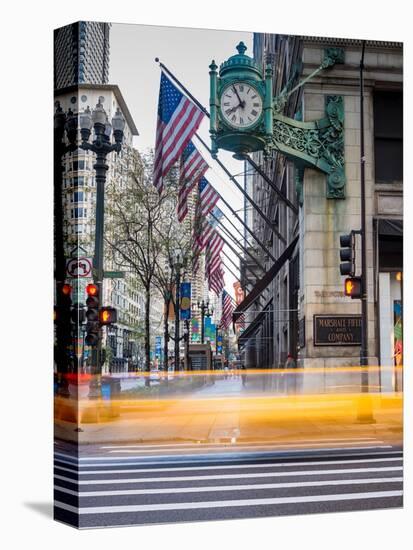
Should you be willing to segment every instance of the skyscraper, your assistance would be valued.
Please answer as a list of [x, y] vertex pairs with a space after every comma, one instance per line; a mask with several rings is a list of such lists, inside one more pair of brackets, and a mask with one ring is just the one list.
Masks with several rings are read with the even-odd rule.
[[56, 90], [79, 84], [107, 84], [109, 75], [109, 37], [110, 23], [86, 22], [81, 21], [55, 30], [54, 39], [54, 86]]

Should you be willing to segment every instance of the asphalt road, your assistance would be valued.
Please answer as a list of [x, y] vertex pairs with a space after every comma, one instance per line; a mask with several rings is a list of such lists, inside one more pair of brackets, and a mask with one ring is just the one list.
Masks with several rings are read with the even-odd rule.
[[159, 445], [131, 446], [126, 457], [116, 446], [101, 446], [89, 447], [78, 457], [75, 447], [57, 441], [55, 453], [55, 519], [83, 528], [246, 518], [331, 512], [379, 509], [402, 506], [403, 470], [402, 449], [394, 447], [337, 448], [312, 451], [277, 451], [261, 449], [236, 450], [208, 449], [208, 453], [199, 453], [199, 446], [170, 445], [160, 453]]

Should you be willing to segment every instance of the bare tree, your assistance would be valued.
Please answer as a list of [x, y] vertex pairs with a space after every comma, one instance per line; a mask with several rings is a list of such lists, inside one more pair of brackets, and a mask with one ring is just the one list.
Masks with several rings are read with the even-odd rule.
[[145, 370], [150, 371], [150, 321], [151, 295], [154, 290], [159, 288], [159, 270], [165, 267], [165, 258], [168, 258], [167, 244], [175, 216], [176, 192], [176, 178], [174, 172], [170, 176], [161, 195], [152, 184], [153, 153], [142, 157], [142, 163], [131, 172], [126, 184], [120, 188], [115, 185], [108, 189], [108, 220], [106, 238], [114, 263], [119, 267], [127, 270], [135, 274], [145, 294], [145, 318], [144, 322], [145, 344]]

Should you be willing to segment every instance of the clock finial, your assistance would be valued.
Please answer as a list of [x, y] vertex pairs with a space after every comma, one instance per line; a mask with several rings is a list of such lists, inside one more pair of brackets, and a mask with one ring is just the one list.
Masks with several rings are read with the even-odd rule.
[[236, 47], [237, 50], [240, 55], [244, 55], [244, 54], [247, 49], [247, 48], [242, 40]]

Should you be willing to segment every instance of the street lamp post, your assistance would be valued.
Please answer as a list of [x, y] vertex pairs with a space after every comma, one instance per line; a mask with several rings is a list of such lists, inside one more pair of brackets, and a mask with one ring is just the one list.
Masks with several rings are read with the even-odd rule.
[[[64, 246], [64, 232], [63, 227], [64, 221], [63, 198], [62, 194], [63, 186], [63, 175], [64, 167], [62, 163], [62, 157], [69, 152], [73, 152], [76, 148], [77, 134], [77, 118], [70, 109], [65, 114], [58, 100], [55, 104], [54, 127], [54, 235], [56, 302], [58, 308], [63, 305], [61, 292], [57, 291], [64, 283], [66, 276], [66, 262]], [[70, 326], [56, 324], [56, 343], [55, 358], [58, 377], [58, 392], [63, 395], [68, 395], [67, 381], [60, 377], [69, 372], [69, 348], [72, 343]]]
[[179, 371], [180, 347], [180, 303], [180, 284], [181, 270], [183, 263], [182, 252], [180, 248], [174, 250], [173, 267], [175, 270], [175, 319], [174, 353], [175, 369]]
[[190, 329], [190, 322], [187, 318], [184, 323], [185, 323], [184, 333], [185, 349], [185, 361], [186, 369], [188, 370], [190, 369], [189, 358], [189, 349]]
[[[107, 155], [114, 151], [120, 153], [124, 134], [125, 120], [118, 107], [111, 124], [99, 98], [95, 109], [91, 112], [88, 106], [79, 116], [81, 139], [81, 148], [96, 153], [96, 162], [93, 166], [96, 172], [96, 205], [95, 246], [93, 262], [93, 279], [99, 290], [100, 301], [102, 298], [104, 271], [103, 261], [104, 245], [104, 205], [106, 174], [108, 167], [106, 161]], [[99, 375], [101, 371], [101, 359], [102, 337], [101, 332], [94, 353], [93, 366], [95, 370], [94, 374]], [[88, 142], [93, 128], [94, 132], [94, 139], [92, 143]], [[110, 142], [113, 129], [114, 143]]]
[[198, 308], [201, 312], [201, 343], [204, 343], [205, 332], [204, 321], [205, 317], [210, 317], [213, 313], [213, 308], [210, 309], [209, 299], [205, 302], [203, 298], [201, 302], [198, 300], [197, 304]]

